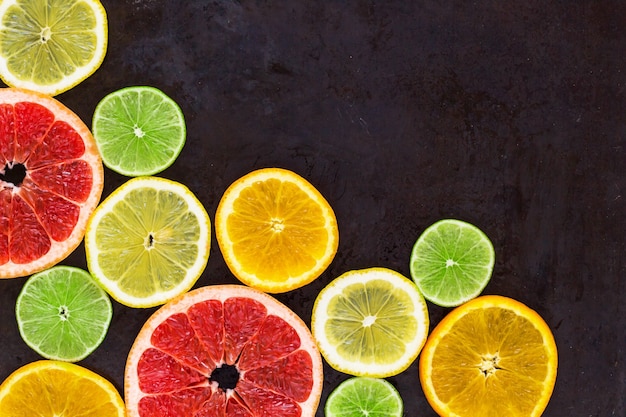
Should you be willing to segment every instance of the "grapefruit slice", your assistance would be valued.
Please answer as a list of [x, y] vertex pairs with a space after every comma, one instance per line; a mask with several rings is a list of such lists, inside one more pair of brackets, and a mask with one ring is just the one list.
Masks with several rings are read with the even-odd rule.
[[125, 397], [128, 417], [203, 416], [250, 417], [257, 416], [314, 417], [319, 403], [323, 381], [322, 359], [306, 324], [288, 308], [269, 295], [253, 288], [239, 285], [214, 285], [193, 290], [168, 303], [155, 312], [142, 327], [130, 351], [125, 370]]
[[100, 200], [103, 184], [103, 167], [95, 142], [89, 130], [79, 117], [58, 101], [48, 96], [22, 89], [2, 88], [0, 92], [0, 278], [13, 278], [33, 274], [57, 263], [69, 255], [80, 243], [84, 235], [87, 221]]

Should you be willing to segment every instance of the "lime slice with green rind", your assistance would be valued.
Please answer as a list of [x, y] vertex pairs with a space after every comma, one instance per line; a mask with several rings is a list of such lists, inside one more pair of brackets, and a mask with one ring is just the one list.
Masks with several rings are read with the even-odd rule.
[[325, 406], [325, 417], [402, 417], [403, 413], [403, 401], [398, 391], [391, 383], [384, 379], [364, 377], [354, 377], [344, 381], [332, 391], [327, 400]]
[[93, 279], [89, 273], [81, 269], [68, 266], [56, 266], [32, 276], [27, 280], [16, 301], [16, 318], [20, 334], [27, 345], [45, 358], [72, 362], [76, 362], [85, 358], [99, 346], [106, 336], [112, 317], [112, 306], [108, 295]]
[[182, 110], [174, 100], [157, 88], [145, 86], [136, 86], [121, 89], [107, 95], [98, 104], [93, 114], [92, 131], [105, 166], [118, 173], [128, 176], [146, 176], [162, 172], [174, 162], [183, 148], [186, 138], [186, 125]]
[[435, 304], [446, 307], [457, 306], [479, 295], [486, 286], [491, 277], [495, 261], [495, 254], [493, 246], [487, 235], [477, 227], [469, 223], [454, 219], [445, 219], [437, 222], [426, 229], [420, 236], [413, 247], [410, 259], [410, 272], [413, 279], [425, 298]]

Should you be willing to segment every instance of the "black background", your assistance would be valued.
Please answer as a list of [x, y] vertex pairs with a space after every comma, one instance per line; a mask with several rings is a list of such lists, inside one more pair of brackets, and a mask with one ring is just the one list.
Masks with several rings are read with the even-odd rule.
[[[257, 1], [103, 0], [109, 19], [109, 48], [100, 70], [71, 90], [56, 97], [90, 125], [94, 107], [108, 93], [130, 85], [150, 85], [161, 89], [180, 103], [186, 118], [189, 138], [177, 162], [160, 175], [186, 184], [202, 201], [212, 218], [223, 191], [236, 179], [254, 169], [275, 166], [294, 170], [316, 186], [336, 210], [341, 242], [335, 260], [321, 277], [304, 288], [276, 296], [309, 322], [313, 301], [322, 287], [347, 270], [376, 266], [388, 267], [409, 276], [409, 253], [420, 232], [437, 220], [450, 217], [470, 221], [486, 232], [494, 244], [497, 259], [493, 276], [484, 293], [511, 296], [538, 311], [554, 331], [560, 358], [556, 387], [544, 416], [626, 416], [626, 394], [624, 280], [626, 174], [623, 167], [626, 155], [625, 86], [626, 5], [620, 1], [361, 1], [277, 2]], [[81, 364], [109, 378], [122, 392], [125, 358], [138, 330], [154, 309], [132, 309], [114, 303], [114, 318], [104, 343]], [[26, 278], [0, 281], [0, 381], [22, 365], [40, 358], [21, 341], [14, 318], [14, 302]], [[405, 416], [435, 416], [422, 394], [415, 362], [406, 372], [388, 379], [399, 389], [405, 402]], [[208, 267], [195, 286], [237, 282], [227, 270], [214, 237]], [[317, 416], [322, 416], [327, 395], [345, 376], [325, 367], [325, 388]], [[106, 170], [104, 197], [127, 179]], [[82, 246], [63, 263], [86, 268]], [[428, 304], [433, 326], [450, 310]]]

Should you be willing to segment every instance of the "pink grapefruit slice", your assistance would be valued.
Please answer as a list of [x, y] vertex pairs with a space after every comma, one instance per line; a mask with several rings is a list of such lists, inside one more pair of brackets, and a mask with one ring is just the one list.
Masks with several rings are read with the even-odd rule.
[[203, 416], [245, 417], [265, 416], [296, 417], [314, 417], [319, 403], [323, 381], [322, 359], [308, 327], [294, 312], [269, 295], [253, 288], [239, 285], [214, 285], [193, 290], [168, 303], [155, 312], [142, 327], [129, 353], [125, 373], [125, 399], [128, 417]]
[[11, 278], [29, 275], [47, 268], [63, 260], [79, 245], [84, 236], [87, 220], [97, 205], [101, 196], [103, 184], [103, 167], [95, 142], [89, 130], [79, 117], [58, 101], [46, 95], [21, 89], [0, 88], [0, 278]]

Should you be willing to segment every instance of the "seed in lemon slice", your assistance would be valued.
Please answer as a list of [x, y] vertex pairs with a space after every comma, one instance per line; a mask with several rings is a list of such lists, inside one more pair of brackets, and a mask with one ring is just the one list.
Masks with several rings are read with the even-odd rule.
[[557, 348], [552, 334], [547, 324], [536, 312], [520, 302], [506, 297], [489, 295], [476, 298], [454, 309], [436, 326], [429, 337], [420, 357], [419, 369], [421, 383], [427, 400], [440, 416], [453, 417], [495, 416], [524, 417], [537, 417], [541, 415], [548, 403], [555, 383], [557, 370]]
[[16, 301], [16, 317], [20, 333], [25, 343], [45, 358], [74, 362], [84, 359], [98, 347], [105, 338], [112, 316], [112, 306], [107, 294], [93, 279], [88, 272], [78, 268], [67, 266], [56, 266], [31, 276], [25, 283]]
[[364, 377], [353, 377], [344, 381], [332, 391], [327, 400], [325, 406], [325, 417], [402, 417], [403, 413], [403, 401], [398, 391], [391, 383], [384, 379]]
[[182, 150], [186, 137], [186, 127], [183, 112], [175, 101], [157, 88], [144, 86], [136, 86], [121, 89], [109, 94], [99, 102], [94, 112], [92, 126], [93, 134], [101, 154], [105, 166], [122, 175], [131, 176], [153, 175], [164, 170], [174, 162]]
[[420, 236], [413, 247], [410, 260], [410, 273], [421, 292], [426, 299], [440, 306], [449, 307], [457, 306], [479, 295], [488, 283], [491, 277], [495, 261], [495, 254], [493, 246], [488, 237], [478, 227], [463, 221], [452, 219], [443, 219], [428, 227]]
[[89, 130], [77, 115], [57, 100], [43, 94], [15, 88], [1, 88], [0, 93], [0, 278], [23, 277], [43, 270], [66, 258], [82, 241], [88, 219], [100, 200], [103, 184], [103, 166], [94, 140]]
[[0, 77], [9, 86], [29, 89], [53, 96], [70, 89], [88, 77], [100, 67], [106, 53], [107, 46], [108, 28], [106, 12], [99, 0], [34, 1], [28, 0], [5, 0], [0, 3]]
[[335, 215], [329, 204], [315, 187], [303, 178], [292, 171], [276, 168], [266, 168], [251, 172], [238, 180], [226, 190], [217, 208], [215, 219], [217, 240], [226, 263], [233, 274], [242, 282], [252, 287], [271, 293], [286, 292], [308, 284], [324, 272], [334, 257], [338, 246], [338, 229]]
[[376, 377], [381, 378], [395, 375], [407, 369], [417, 357], [426, 339], [429, 326], [429, 320], [426, 302], [413, 282], [399, 273], [385, 268], [370, 268], [347, 272], [335, 279], [320, 292], [315, 301], [312, 314], [312, 333], [324, 358], [334, 369], [351, 375]]
[[133, 307], [151, 307], [162, 304], [189, 290], [201, 275], [208, 261], [210, 245], [210, 219], [203, 205], [188, 188], [178, 182], [156, 177], [136, 177], [123, 184], [106, 198], [94, 212], [88, 224], [85, 239], [85, 245], [88, 268], [94, 277], [112, 297], [122, 304]]
[[4, 417], [31, 417], [35, 416], [46, 417], [73, 416], [108, 417], [125, 417], [124, 403], [118, 391], [107, 379], [88, 369], [78, 365], [61, 361], [41, 360], [23, 366], [12, 373], [0, 386], [0, 415]]

